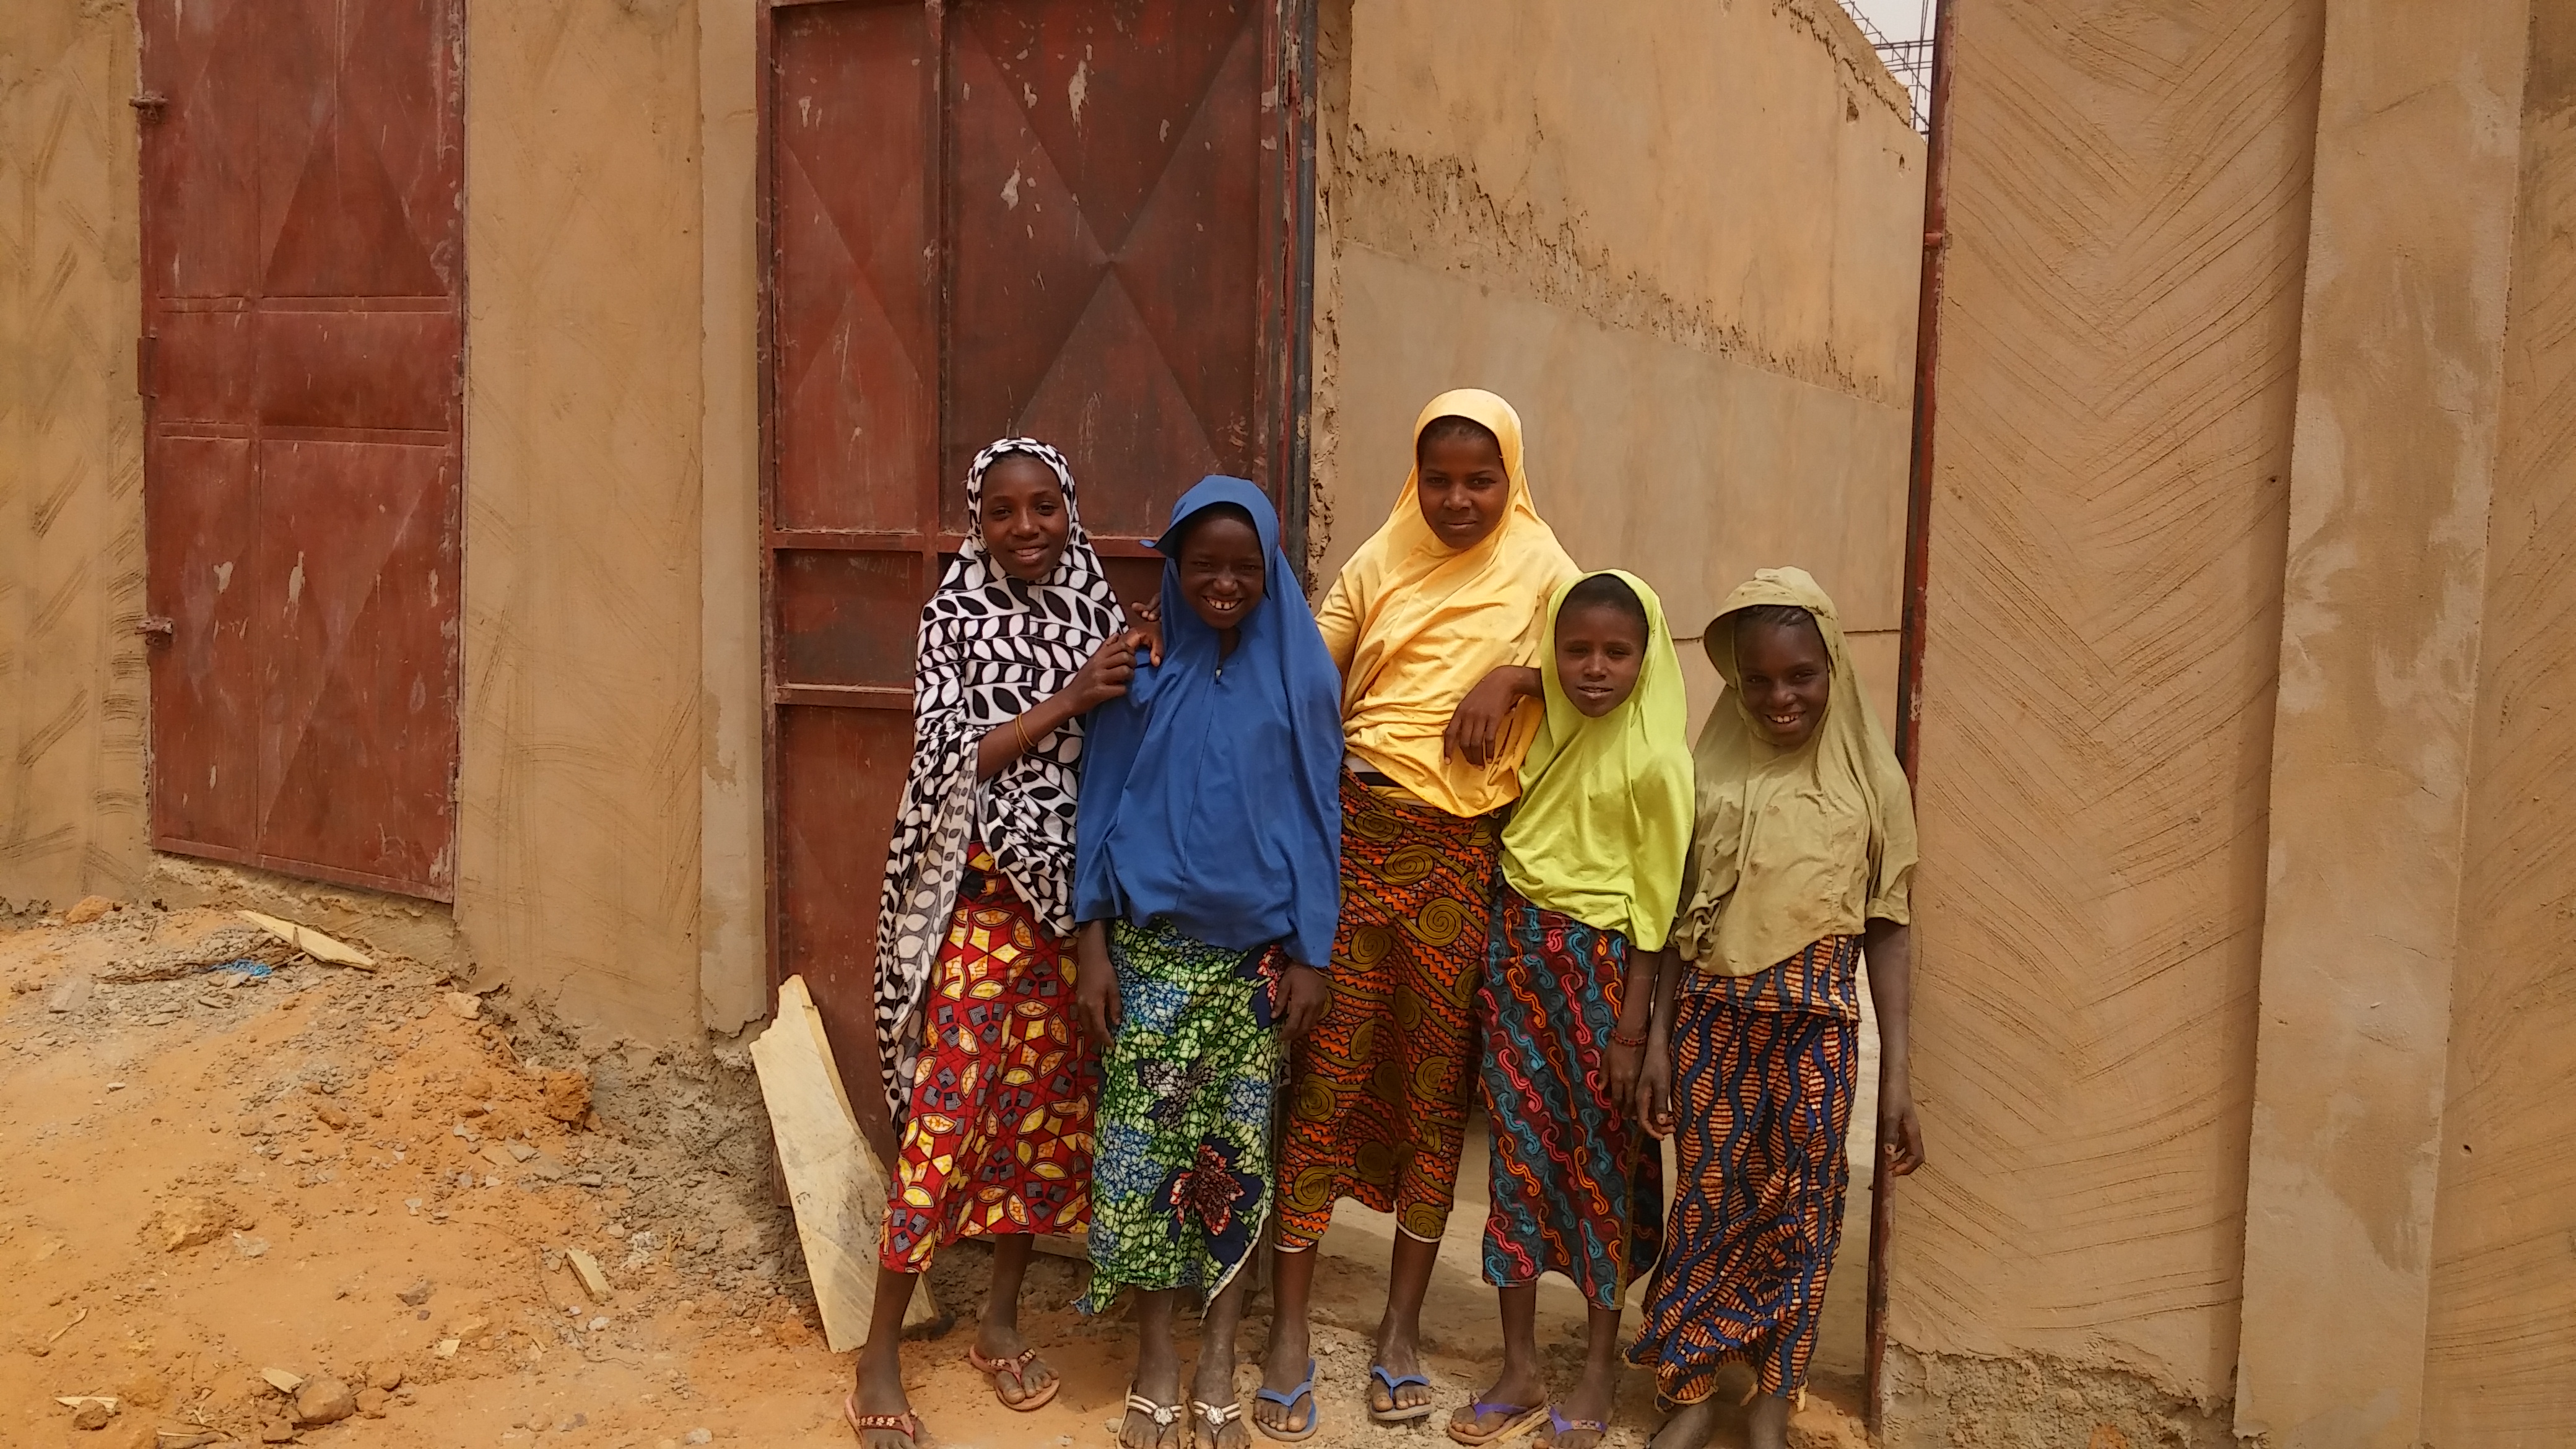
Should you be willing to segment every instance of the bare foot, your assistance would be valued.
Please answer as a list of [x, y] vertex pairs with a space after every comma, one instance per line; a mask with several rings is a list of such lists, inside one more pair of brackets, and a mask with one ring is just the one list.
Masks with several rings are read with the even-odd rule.
[[1753, 1401], [1747, 1420], [1749, 1449], [1786, 1449], [1786, 1429], [1792, 1406], [1790, 1398], [1758, 1393]]
[[1130, 1393], [1163, 1408], [1160, 1418], [1130, 1403], [1118, 1437], [1123, 1449], [1187, 1449], [1189, 1431], [1184, 1424], [1179, 1360], [1167, 1338], [1159, 1344], [1148, 1334], [1140, 1345], [1140, 1357]]
[[[880, 1349], [872, 1342], [857, 1359], [854, 1397], [861, 1415], [902, 1415], [911, 1411], [902, 1382], [899, 1354], [890, 1346]], [[861, 1432], [862, 1449], [913, 1449], [913, 1439], [898, 1431], [886, 1429], [870, 1429]]]
[[1550, 1443], [1557, 1449], [1596, 1449], [1606, 1435], [1606, 1429], [1589, 1428], [1589, 1424], [1607, 1425], [1613, 1408], [1614, 1385], [1608, 1366], [1587, 1364], [1586, 1371], [1573, 1391], [1555, 1405], [1558, 1416], [1576, 1426], [1551, 1436]]
[[[1239, 1404], [1233, 1380], [1233, 1353], [1202, 1350], [1191, 1389], [1193, 1402], [1222, 1408]], [[1193, 1409], [1191, 1443], [1202, 1449], [1248, 1449], [1250, 1433], [1241, 1415], [1232, 1416], [1221, 1426], [1211, 1429], [1206, 1416]]]
[[990, 1376], [996, 1396], [1006, 1405], [1015, 1407], [1042, 1395], [1056, 1379], [1056, 1374], [1042, 1359], [1032, 1356], [1023, 1365], [1011, 1366], [1028, 1347], [1015, 1325], [995, 1322], [989, 1318], [980, 1326], [975, 1350], [984, 1363], [994, 1366]]
[[[1454, 1411], [1450, 1422], [1454, 1429], [1488, 1436], [1510, 1420], [1547, 1401], [1546, 1388], [1542, 1377], [1534, 1368], [1520, 1369], [1507, 1365], [1499, 1379], [1469, 1403]], [[1475, 1412], [1479, 1404], [1487, 1406], [1481, 1414]], [[1407, 1386], [1407, 1393], [1415, 1392], [1413, 1386]]]
[[[1422, 1374], [1415, 1329], [1382, 1320], [1374, 1352], [1374, 1366], [1383, 1368], [1389, 1377], [1399, 1379]], [[1369, 1402], [1372, 1414], [1382, 1416], [1396, 1411], [1419, 1409], [1432, 1403], [1432, 1391], [1425, 1383], [1409, 1383], [1390, 1393], [1384, 1381], [1371, 1374]]]
[[1719, 1403], [1712, 1397], [1678, 1407], [1650, 1442], [1649, 1449], [1707, 1449], [1719, 1422]]
[[[1303, 1319], [1280, 1313], [1274, 1317], [1263, 1364], [1263, 1387], [1281, 1396], [1293, 1396], [1308, 1377], [1312, 1363], [1309, 1329]], [[1311, 1394], [1296, 1397], [1292, 1407], [1284, 1407], [1268, 1399], [1256, 1398], [1251, 1411], [1255, 1420], [1263, 1426], [1289, 1434], [1300, 1433], [1314, 1423], [1319, 1409]]]

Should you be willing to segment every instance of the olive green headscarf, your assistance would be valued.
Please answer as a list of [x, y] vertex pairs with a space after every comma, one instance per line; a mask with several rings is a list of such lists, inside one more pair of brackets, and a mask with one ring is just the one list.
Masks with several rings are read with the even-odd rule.
[[[1825, 937], [1859, 933], [1869, 918], [1906, 924], [1917, 841], [1909, 784], [1858, 680], [1831, 600], [1803, 569], [1764, 569], [1728, 596], [1702, 642], [1727, 686], [1695, 745], [1696, 816], [1689, 885], [1674, 936], [1677, 949], [1703, 972], [1741, 977], [1761, 972]], [[1804, 746], [1785, 752], [1766, 743], [1743, 702], [1734, 648], [1734, 612], [1761, 605], [1792, 605], [1812, 614], [1830, 657], [1831, 683], [1825, 716]]]
[[1628, 699], [1600, 718], [1588, 718], [1571, 702], [1555, 670], [1556, 618], [1580, 577], [1558, 585], [1549, 601], [1538, 664], [1544, 687], [1545, 715], [1520, 768], [1521, 802], [1501, 837], [1503, 877], [1534, 905], [1625, 936], [1638, 950], [1655, 951], [1665, 944], [1680, 889], [1691, 829], [1691, 758], [1685, 746], [1686, 698], [1672, 636], [1658, 596], [1640, 578], [1609, 569], [1636, 594], [1648, 615], [1648, 639], [1636, 686]]

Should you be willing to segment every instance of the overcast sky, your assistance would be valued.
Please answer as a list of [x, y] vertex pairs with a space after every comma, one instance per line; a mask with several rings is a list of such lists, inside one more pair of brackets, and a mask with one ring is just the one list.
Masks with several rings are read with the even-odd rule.
[[1917, 39], [1929, 33], [1931, 7], [1928, 0], [1852, 0], [1851, 7], [1861, 12], [1889, 39], [1899, 41]]

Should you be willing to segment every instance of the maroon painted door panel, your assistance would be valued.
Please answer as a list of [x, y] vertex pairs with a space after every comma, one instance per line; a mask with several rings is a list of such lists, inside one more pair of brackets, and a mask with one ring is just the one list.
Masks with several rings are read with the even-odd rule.
[[1274, 486], [1287, 472], [1292, 383], [1286, 351], [1295, 194], [1285, 68], [1299, 10], [1281, 0], [847, 0], [774, 6], [766, 12], [767, 479], [773, 972], [808, 979], [863, 1113], [877, 1112], [870, 1004], [878, 888], [911, 745], [912, 648], [918, 609], [964, 532], [962, 473], [974, 453], [998, 435], [1030, 433], [1065, 449], [1081, 485], [1083, 515], [1126, 598], [1152, 590], [1159, 566], [1143, 546], [1178, 494], [1206, 472], [1232, 472]]
[[442, 899], [452, 896], [457, 717], [462, 345], [461, 0], [142, 0], [141, 84], [147, 598], [153, 638], [151, 816], [156, 847]]

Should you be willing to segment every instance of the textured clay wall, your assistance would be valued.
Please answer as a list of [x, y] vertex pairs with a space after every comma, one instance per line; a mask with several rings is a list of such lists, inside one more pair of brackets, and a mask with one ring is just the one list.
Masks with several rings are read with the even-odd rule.
[[2567, 970], [2569, 933], [2576, 916], [2576, 820], [2566, 809], [2567, 782], [2576, 776], [2576, 386], [2576, 6], [2534, 3], [2523, 89], [2518, 203], [2503, 361], [2501, 426], [2486, 539], [2488, 558], [2458, 947], [2451, 992], [2420, 1438], [2437, 1449], [2532, 1449], [2576, 1443], [2576, 1164], [2565, 1085], [2576, 1073], [2576, 978]]
[[656, 1039], [693, 1031], [699, 1021], [700, 581], [701, 273], [697, 9], [685, 0], [545, 0], [468, 7], [468, 322], [464, 699], [456, 917], [486, 969], [531, 991], [558, 994], [565, 1016]]
[[0, 904], [69, 903], [90, 892], [125, 894], [148, 866], [144, 805], [145, 661], [133, 624], [144, 614], [140, 404], [133, 375], [139, 311], [136, 157], [134, 19], [127, 5], [27, 0], [0, 6]]
[[[2439, 1177], [2453, 977], [2465, 960], [2459, 939], [2480, 657], [2489, 608], [2488, 540], [2521, 153], [2517, 142], [2528, 0], [2329, 0], [2317, 123], [2274, 741], [2235, 1429], [2284, 1449], [2414, 1449], [2419, 1441], [2434, 1202]], [[2367, 1323], [2366, 1336], [2322, 1327]]]
[[1948, 237], [1922, 725], [1915, 1083], [1932, 1163], [1896, 1193], [1885, 1417], [1893, 1445], [2229, 1444], [2265, 874], [2265, 818], [2322, 0], [2101, 5], [2074, 0], [1961, 0], [1956, 21]]
[[1681, 630], [1694, 633], [1726, 590], [1759, 565], [1801, 562], [1836, 595], [1882, 709], [1892, 705], [1924, 155], [1901, 93], [1830, 0], [1713, 4], [1698, 0], [1585, 8], [1523, 0], [1481, 6], [1474, 26], [1427, 0], [1353, 0], [1324, 8], [1313, 548], [1325, 579], [1382, 519], [1409, 465], [1410, 424], [1423, 401], [1449, 386], [1484, 385], [1514, 400], [1527, 425], [1531, 474], [1540, 505], [1579, 563], [1631, 567], [1659, 588]]

